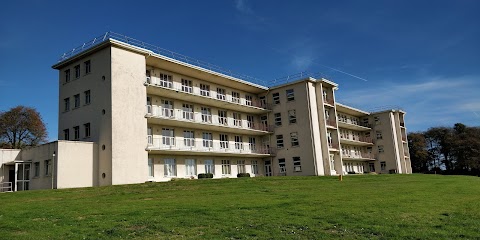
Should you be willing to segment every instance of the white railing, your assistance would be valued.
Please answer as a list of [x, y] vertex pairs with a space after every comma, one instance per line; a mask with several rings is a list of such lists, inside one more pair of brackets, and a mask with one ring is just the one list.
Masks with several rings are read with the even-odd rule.
[[0, 185], [0, 192], [12, 192], [13, 190], [12, 186], [12, 182], [1, 182]]
[[373, 159], [375, 158], [373, 154], [371, 153], [342, 153], [343, 158], [361, 159]]
[[367, 143], [373, 143], [373, 140], [369, 137], [361, 137], [350, 135], [346, 136], [340, 136], [340, 139], [344, 140], [348, 140], [353, 141]]

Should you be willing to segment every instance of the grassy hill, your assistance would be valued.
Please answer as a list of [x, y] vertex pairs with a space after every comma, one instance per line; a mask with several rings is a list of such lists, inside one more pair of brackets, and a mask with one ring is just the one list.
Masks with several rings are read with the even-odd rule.
[[348, 176], [340, 183], [336, 177], [273, 177], [211, 180], [181, 180], [164, 183], [155, 183], [78, 189], [31, 191], [0, 194], [0, 239], [116, 239], [120, 238], [161, 239], [286, 239], [331, 239], [335, 238], [352, 239], [453, 239], [457, 238], [480, 239], [480, 178], [465, 176], [416, 175], [366, 175], [362, 176]]

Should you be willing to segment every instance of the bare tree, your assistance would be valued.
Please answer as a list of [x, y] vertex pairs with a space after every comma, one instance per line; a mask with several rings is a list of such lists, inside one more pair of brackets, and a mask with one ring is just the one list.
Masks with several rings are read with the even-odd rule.
[[47, 133], [45, 125], [38, 111], [33, 108], [22, 106], [17, 106], [5, 112], [0, 112], [0, 146], [6, 148], [12, 148], [21, 149], [30, 146], [34, 146], [46, 142], [47, 137]]

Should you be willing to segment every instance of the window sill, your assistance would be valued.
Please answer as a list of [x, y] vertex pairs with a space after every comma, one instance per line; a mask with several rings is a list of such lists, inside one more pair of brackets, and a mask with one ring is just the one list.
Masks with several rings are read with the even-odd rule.
[[299, 145], [295, 145], [294, 147], [293, 145], [290, 147], [295, 148], [301, 147]]

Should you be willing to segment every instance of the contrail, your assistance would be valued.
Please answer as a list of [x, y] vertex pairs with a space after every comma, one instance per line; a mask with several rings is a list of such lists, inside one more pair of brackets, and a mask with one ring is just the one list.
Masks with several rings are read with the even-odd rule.
[[335, 68], [331, 67], [315, 62], [313, 62], [319, 65], [330, 69], [336, 71], [347, 75], [361, 80], [366, 81], [364, 82], [368, 81], [368, 80], [352, 74], [345, 72]]

